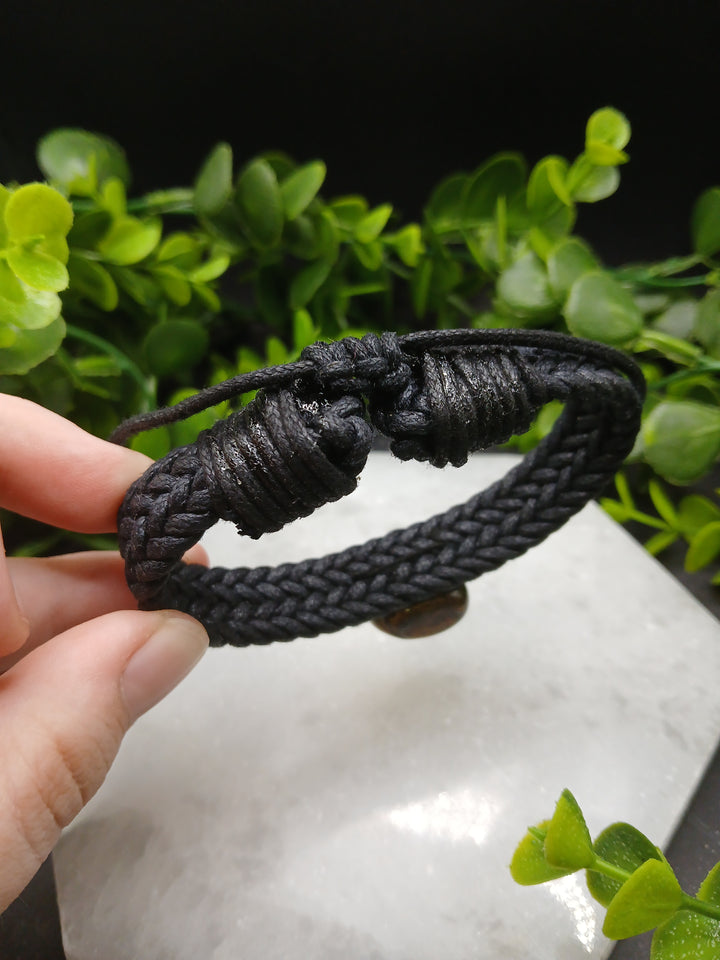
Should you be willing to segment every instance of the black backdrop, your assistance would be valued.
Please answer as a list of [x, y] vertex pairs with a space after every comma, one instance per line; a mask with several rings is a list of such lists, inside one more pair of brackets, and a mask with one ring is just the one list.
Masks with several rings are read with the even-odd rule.
[[703, 188], [720, 182], [720, 160], [717, 149], [720, 4], [713, 0], [669, 4], [612, 0], [591, 2], [532, 0], [416, 2], [409, 0], [251, 0], [209, 0], [203, 4], [164, 0], [129, 0], [113, 5], [81, 0], [3, 0], [0, 9], [0, 67], [3, 87], [0, 115], [0, 180], [35, 178], [33, 151], [35, 139], [53, 126], [77, 125], [114, 135], [127, 149], [138, 190], [189, 183], [207, 150], [219, 139], [231, 141], [239, 160], [267, 148], [282, 148], [300, 160], [321, 157], [329, 164], [326, 193], [363, 192], [373, 202], [392, 201], [406, 217], [416, 217], [431, 187], [445, 174], [474, 167], [499, 149], [519, 149], [533, 162], [549, 152], [573, 156], [582, 148], [585, 119], [597, 107], [611, 103], [632, 120], [631, 163], [624, 169], [622, 189], [614, 198], [582, 211], [579, 229], [611, 263], [688, 252], [687, 224], [692, 201]]

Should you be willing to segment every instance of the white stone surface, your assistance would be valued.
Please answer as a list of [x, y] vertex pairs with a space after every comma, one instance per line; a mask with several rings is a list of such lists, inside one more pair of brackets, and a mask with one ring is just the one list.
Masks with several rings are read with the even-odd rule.
[[[66, 831], [54, 860], [68, 960], [528, 960], [568, 960], [605, 957], [611, 946], [600, 934], [601, 912], [590, 899], [580, 876], [532, 889], [514, 886], [506, 866], [527, 825], [548, 816], [563, 786], [574, 790], [594, 834], [614, 820], [630, 820], [660, 844], [668, 839], [720, 735], [720, 632], [717, 622], [620, 528], [592, 504], [543, 545], [470, 585], [470, 612], [453, 630], [426, 640], [398, 641], [367, 625], [337, 634], [259, 649], [211, 651], [186, 682], [131, 730], [107, 783], [77, 822]], [[238, 539], [232, 527], [216, 527], [206, 538], [215, 564], [278, 563], [321, 553], [378, 535], [465, 499], [508, 468], [507, 456], [479, 456], [463, 469], [439, 471], [374, 454], [355, 495], [255, 544]]]

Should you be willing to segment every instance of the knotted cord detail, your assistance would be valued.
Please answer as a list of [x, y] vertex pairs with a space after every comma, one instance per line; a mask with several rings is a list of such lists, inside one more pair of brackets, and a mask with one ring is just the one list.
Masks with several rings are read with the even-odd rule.
[[[256, 372], [213, 387], [180, 405], [127, 421], [111, 439], [122, 440], [138, 430], [172, 421], [246, 390], [262, 388], [252, 403], [154, 464], [129, 490], [119, 514], [119, 538], [129, 584], [143, 609], [176, 607], [198, 617], [208, 629], [212, 643], [242, 645], [316, 635], [383, 615], [444, 592], [497, 567], [542, 540], [603, 489], [632, 447], [638, 427], [644, 386], [637, 367], [627, 357], [600, 345], [557, 334], [506, 331], [445, 331], [399, 336], [389, 333], [311, 345], [296, 363]], [[374, 428], [390, 439], [392, 452], [401, 459], [425, 461], [439, 467], [464, 464], [471, 453], [501, 442], [528, 429], [541, 407], [552, 398], [565, 402], [565, 410], [550, 435], [501, 481], [450, 511], [368, 543], [326, 557], [270, 568], [209, 569], [180, 562], [183, 554], [219, 518], [233, 521], [243, 535], [256, 538], [353, 491], [368, 456]]]

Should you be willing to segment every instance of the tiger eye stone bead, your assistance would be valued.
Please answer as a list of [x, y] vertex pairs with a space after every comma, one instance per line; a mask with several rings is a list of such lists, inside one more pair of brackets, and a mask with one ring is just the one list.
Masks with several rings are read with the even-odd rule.
[[376, 619], [372, 621], [378, 628], [391, 635], [405, 639], [417, 639], [441, 632], [455, 625], [465, 614], [468, 604], [467, 588], [463, 585], [461, 587]]

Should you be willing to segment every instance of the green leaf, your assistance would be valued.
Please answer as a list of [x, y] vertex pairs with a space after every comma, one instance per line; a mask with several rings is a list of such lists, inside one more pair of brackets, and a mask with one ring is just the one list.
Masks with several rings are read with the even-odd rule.
[[560, 203], [568, 207], [573, 205], [572, 199], [567, 189], [565, 181], [568, 170], [568, 164], [564, 158], [557, 156], [548, 156], [539, 161], [533, 169], [530, 175], [527, 187], [527, 204], [531, 212], [544, 212]]
[[392, 213], [392, 206], [389, 204], [384, 204], [375, 208], [368, 213], [359, 221], [355, 227], [354, 233], [357, 241], [362, 244], [370, 244], [379, 237], [386, 225]]
[[716, 521], [705, 526], [691, 538], [685, 559], [684, 567], [687, 572], [696, 572], [711, 563], [720, 553], [720, 522]]
[[720, 907], [720, 861], [710, 870], [698, 889], [697, 895], [697, 899]]
[[676, 542], [679, 538], [679, 534], [673, 530], [659, 531], [643, 543], [645, 548], [652, 556], [656, 556]]
[[603, 934], [612, 939], [622, 939], [648, 931], [670, 918], [680, 907], [683, 895], [681, 888], [668, 862], [650, 859], [640, 866], [622, 886], [609, 905], [603, 927]]
[[424, 318], [427, 311], [430, 288], [433, 272], [433, 262], [429, 257], [421, 262], [418, 268], [414, 271], [410, 281], [411, 294], [414, 312], [417, 318], [421, 320]]
[[679, 521], [677, 513], [673, 504], [658, 481], [654, 479], [650, 479], [648, 486], [648, 491], [652, 502], [659, 515], [672, 527], [676, 527]]
[[682, 910], [660, 925], [653, 936], [649, 960], [719, 960], [720, 924], [717, 920], [688, 911]]
[[548, 275], [543, 263], [534, 253], [527, 253], [501, 274], [497, 282], [497, 293], [502, 302], [519, 316], [524, 318], [535, 317], [539, 319], [547, 318], [557, 312], [559, 305], [550, 287]]
[[720, 409], [709, 405], [685, 400], [667, 400], [659, 403], [644, 420], [641, 432], [645, 458], [657, 473], [670, 482], [681, 485], [691, 483], [703, 476], [711, 467], [720, 452]]
[[93, 210], [76, 217], [72, 228], [68, 236], [68, 241], [73, 248], [78, 249], [92, 250], [98, 244], [108, 231], [112, 223], [112, 216], [105, 210]]
[[143, 348], [148, 367], [155, 376], [167, 376], [196, 365], [203, 359], [209, 342], [207, 331], [195, 321], [177, 319], [160, 323], [153, 327], [146, 336]]
[[69, 281], [68, 271], [65, 266], [60, 260], [39, 251], [33, 251], [20, 247], [12, 247], [7, 253], [7, 262], [17, 277], [29, 286], [39, 291], [58, 292], [67, 288]]
[[155, 460], [160, 459], [170, 452], [173, 446], [169, 430], [166, 426], [161, 426], [148, 431], [145, 431], [133, 437], [130, 441], [130, 448], [134, 450], [138, 451]]
[[136, 302], [146, 308], [154, 309], [164, 299], [162, 289], [155, 280], [138, 271], [127, 269], [113, 270], [113, 276], [119, 287], [123, 290]]
[[720, 187], [712, 187], [701, 194], [694, 206], [691, 217], [691, 232], [694, 250], [704, 256], [711, 256], [720, 251]]
[[4, 218], [9, 240], [22, 243], [30, 239], [57, 235], [65, 238], [73, 224], [73, 210], [68, 201], [56, 190], [46, 184], [32, 183], [20, 187], [10, 194], [4, 209]]
[[314, 161], [300, 167], [281, 182], [280, 189], [286, 217], [289, 221], [295, 220], [309, 205], [316, 196], [326, 177], [326, 165], [321, 161]]
[[216, 279], [225, 273], [230, 264], [230, 258], [228, 254], [221, 253], [213, 256], [199, 265], [188, 273], [188, 279], [194, 283], [206, 283]]
[[52, 292], [36, 290], [22, 284], [22, 297], [10, 299], [0, 296], [0, 315], [5, 322], [21, 329], [28, 330], [37, 330], [48, 326], [59, 316], [61, 309], [61, 301], [57, 294]]
[[467, 179], [463, 200], [463, 218], [467, 223], [482, 220], [492, 220], [495, 215], [498, 196], [505, 196], [508, 202], [524, 189], [527, 174], [525, 160], [521, 155], [514, 153], [501, 153], [491, 158]]
[[158, 217], [142, 221], [131, 216], [115, 221], [108, 232], [98, 246], [99, 251], [107, 262], [117, 265], [125, 266], [137, 263], [149, 256], [159, 243], [162, 232], [162, 222]]
[[370, 243], [357, 243], [353, 244], [353, 251], [359, 262], [368, 270], [372, 272], [379, 270], [382, 265], [383, 257], [383, 250], [381, 241], [377, 240]]
[[397, 251], [400, 258], [407, 267], [415, 268], [426, 249], [423, 241], [420, 227], [416, 224], [410, 224], [391, 236], [384, 237], [386, 243], [392, 245]]
[[600, 506], [617, 522], [623, 524], [627, 522], [630, 518], [631, 511], [628, 507], [621, 503], [608, 498], [600, 498]]
[[696, 323], [698, 311], [698, 300], [685, 298], [674, 302], [653, 320], [653, 329], [677, 338], [688, 339], [692, 334]]
[[154, 276], [166, 294], [169, 300], [178, 306], [186, 306], [192, 298], [192, 287], [183, 273], [171, 264], [156, 266], [152, 271]]
[[118, 304], [118, 289], [113, 279], [105, 268], [96, 262], [88, 260], [78, 255], [72, 254], [68, 264], [73, 292], [93, 302], [101, 309], [108, 312], [114, 310]]
[[306, 305], [318, 291], [329, 275], [332, 268], [330, 263], [320, 260], [306, 266], [296, 274], [290, 285], [288, 302], [291, 310], [296, 311]]
[[600, 271], [593, 271], [582, 275], [573, 283], [563, 313], [569, 328], [573, 334], [613, 345], [624, 345], [636, 337], [643, 328], [643, 316], [631, 296], [610, 274]]
[[567, 176], [567, 183], [568, 189], [573, 199], [579, 202], [596, 202], [612, 195], [618, 188], [620, 181], [620, 174], [615, 166], [600, 166], [592, 164], [585, 155], [581, 155], [572, 165]]
[[58, 315], [51, 323], [40, 329], [21, 329], [16, 331], [16, 338], [12, 345], [0, 351], [0, 375], [25, 375], [33, 368], [53, 355], [57, 350], [64, 339], [66, 330], [64, 320]]
[[360, 196], [348, 196], [337, 198], [329, 204], [329, 209], [340, 227], [347, 230], [353, 231], [362, 218], [366, 215], [368, 208], [366, 200]]
[[228, 144], [223, 142], [216, 145], [205, 160], [195, 181], [194, 187], [193, 202], [195, 210], [198, 215], [211, 217], [221, 211], [232, 197], [233, 189], [232, 177], [233, 157], [232, 147]]
[[[547, 862], [544, 851], [544, 843], [532, 832], [528, 832], [516, 849], [510, 865], [511, 876], [519, 885], [534, 885], [557, 879], [575, 872], [575, 868], [564, 868], [553, 866]], [[536, 827], [535, 831], [544, 832], [551, 821], [544, 821]]]
[[434, 190], [425, 208], [425, 217], [435, 230], [442, 231], [451, 228], [457, 228], [461, 225], [463, 216], [463, 200], [468, 180], [467, 174], [460, 173], [451, 176], [442, 181]]
[[163, 239], [157, 250], [156, 256], [157, 262], [173, 261], [176, 265], [195, 266], [198, 262], [203, 249], [203, 242], [185, 232], [175, 232]]
[[590, 834], [578, 803], [570, 791], [565, 789], [557, 802], [554, 814], [547, 829], [544, 845], [545, 858], [551, 866], [576, 870], [592, 866], [595, 860]]
[[693, 333], [710, 355], [716, 359], [720, 359], [720, 290], [711, 290], [699, 301]]
[[243, 224], [252, 242], [260, 248], [271, 248], [279, 242], [282, 233], [284, 217], [283, 203], [275, 172], [266, 160], [256, 159], [245, 166], [238, 179], [236, 189], [236, 198]]
[[596, 141], [613, 147], [619, 150], [623, 149], [630, 140], [631, 128], [629, 121], [621, 112], [611, 107], [604, 107], [594, 112], [589, 119], [586, 126], [586, 144]]
[[551, 288], [557, 296], [565, 296], [577, 279], [586, 273], [598, 270], [599, 264], [589, 247], [580, 239], [573, 237], [563, 239], [552, 248], [547, 260], [548, 275]]
[[613, 167], [627, 162], [629, 158], [625, 152], [614, 147], [596, 140], [590, 140], [586, 146], [585, 155], [591, 164], [598, 166], [602, 166]]
[[114, 357], [103, 354], [97, 354], [73, 359], [73, 366], [77, 374], [82, 377], [116, 377], [122, 374], [122, 369]]
[[704, 496], [694, 494], [685, 497], [680, 501], [678, 509], [678, 525], [686, 535], [691, 535], [697, 532], [707, 524], [720, 520], [720, 507]]
[[130, 182], [130, 173], [124, 151], [115, 141], [110, 138], [79, 129], [63, 128], [50, 132], [38, 142], [37, 161], [40, 168], [48, 179], [56, 181], [71, 192], [80, 192], [88, 196], [95, 190], [96, 183], [84, 183], [90, 179], [101, 185], [110, 177], [117, 177], [128, 187]]
[[[630, 873], [649, 860], [662, 860], [662, 854], [646, 836], [629, 824], [620, 822], [607, 827], [595, 840], [593, 846], [596, 856]], [[613, 879], [593, 870], [588, 870], [586, 875], [589, 892], [598, 902], [607, 907], [622, 886], [621, 881]]]

